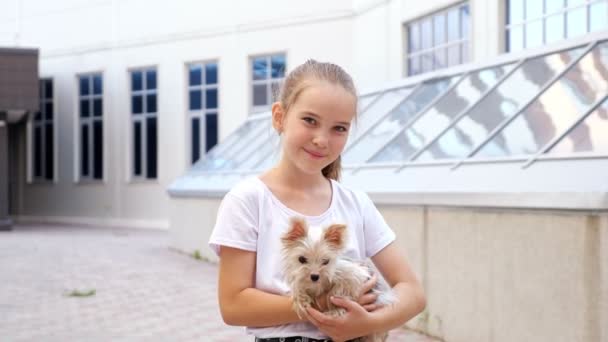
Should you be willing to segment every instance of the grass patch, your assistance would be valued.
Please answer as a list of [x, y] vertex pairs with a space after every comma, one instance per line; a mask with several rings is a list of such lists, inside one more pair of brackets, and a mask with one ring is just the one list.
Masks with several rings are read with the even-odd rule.
[[96, 294], [96, 290], [95, 289], [85, 290], [81, 290], [75, 289], [65, 294], [66, 296], [71, 297], [88, 297], [92, 296]]

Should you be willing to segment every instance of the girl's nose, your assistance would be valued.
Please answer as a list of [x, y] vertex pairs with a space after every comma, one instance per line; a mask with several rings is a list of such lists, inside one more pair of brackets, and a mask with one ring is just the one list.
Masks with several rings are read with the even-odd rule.
[[323, 148], [327, 146], [327, 142], [328, 138], [323, 135], [318, 135], [313, 138], [313, 144], [318, 147], [322, 147]]

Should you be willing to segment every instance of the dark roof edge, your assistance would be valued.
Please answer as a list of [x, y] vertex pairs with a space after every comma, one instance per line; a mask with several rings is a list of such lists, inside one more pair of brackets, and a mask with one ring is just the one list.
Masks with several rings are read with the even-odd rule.
[[16, 48], [10, 47], [0, 47], [0, 55], [33, 55], [38, 56], [39, 54], [39, 49], [35, 48], [28, 48], [14, 47]]

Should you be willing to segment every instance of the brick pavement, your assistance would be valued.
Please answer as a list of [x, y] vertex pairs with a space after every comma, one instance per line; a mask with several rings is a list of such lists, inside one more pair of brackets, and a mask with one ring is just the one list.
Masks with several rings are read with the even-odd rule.
[[[0, 341], [182, 341], [251, 342], [254, 338], [246, 335], [243, 328], [226, 326], [221, 319], [216, 300], [216, 266], [168, 249], [168, 232], [152, 230], [82, 226], [32, 225], [16, 225], [12, 231], [0, 233]], [[391, 332], [390, 342], [431, 342], [430, 338], [402, 329]], [[74, 290], [85, 291], [95, 288], [96, 294], [88, 297], [72, 297], [66, 295]]]

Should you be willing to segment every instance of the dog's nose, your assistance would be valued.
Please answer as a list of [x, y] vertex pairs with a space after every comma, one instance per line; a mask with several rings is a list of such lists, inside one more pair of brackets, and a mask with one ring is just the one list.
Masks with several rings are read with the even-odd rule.
[[317, 274], [312, 274], [310, 277], [313, 282], [315, 282], [319, 279], [319, 275]]

